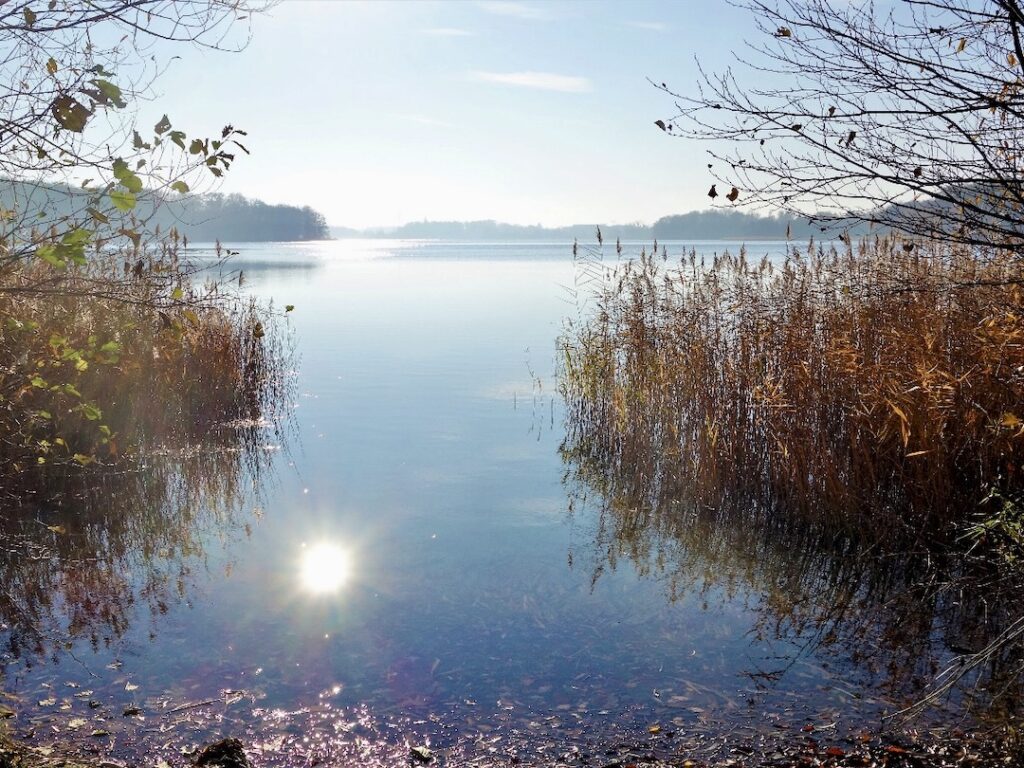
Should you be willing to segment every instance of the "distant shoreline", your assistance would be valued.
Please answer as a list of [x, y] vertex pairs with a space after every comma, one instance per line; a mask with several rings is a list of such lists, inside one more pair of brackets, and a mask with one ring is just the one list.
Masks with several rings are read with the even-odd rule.
[[869, 228], [860, 222], [835, 220], [823, 233], [822, 225], [809, 220], [782, 216], [763, 216], [742, 211], [710, 209], [663, 217], [651, 224], [635, 223], [610, 225], [582, 224], [558, 227], [510, 224], [492, 220], [470, 221], [430, 221], [412, 222], [392, 227], [373, 227], [361, 229], [329, 225], [328, 230], [333, 239], [409, 239], [454, 242], [528, 242], [547, 241], [588, 243], [596, 241], [599, 228], [605, 242], [619, 240], [637, 242], [656, 240], [663, 241], [805, 241], [813, 236], [831, 238], [832, 233], [841, 229], [852, 234], [869, 234]]

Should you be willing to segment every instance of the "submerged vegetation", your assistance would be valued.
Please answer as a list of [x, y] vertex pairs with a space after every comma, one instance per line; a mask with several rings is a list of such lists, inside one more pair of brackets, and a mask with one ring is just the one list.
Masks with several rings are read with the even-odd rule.
[[[863, 659], [886, 647], [906, 664], [892, 663], [896, 686], [920, 691], [947, 667], [937, 683], [978, 682], [974, 698], [1014, 709], [1019, 699], [1022, 649], [1020, 509], [1024, 387], [1024, 298], [1014, 255], [890, 238], [791, 249], [781, 263], [725, 253], [706, 263], [692, 252], [676, 264], [656, 248], [607, 270], [592, 318], [568, 329], [562, 385], [569, 411], [564, 454], [584, 492], [597, 493], [605, 513], [602, 544], [613, 566], [619, 556], [671, 571], [678, 591], [698, 580], [779, 584], [763, 604], [774, 622], [823, 644], [841, 644]], [[705, 563], [704, 578], [691, 565]]]

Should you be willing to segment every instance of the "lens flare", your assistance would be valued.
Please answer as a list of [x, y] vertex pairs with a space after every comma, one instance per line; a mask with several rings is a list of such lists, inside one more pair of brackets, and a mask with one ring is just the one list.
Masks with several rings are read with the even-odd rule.
[[316, 594], [326, 594], [338, 591], [347, 581], [350, 571], [350, 559], [347, 553], [337, 545], [327, 542], [320, 542], [308, 546], [302, 554], [300, 570], [300, 579], [303, 587], [306, 591]]

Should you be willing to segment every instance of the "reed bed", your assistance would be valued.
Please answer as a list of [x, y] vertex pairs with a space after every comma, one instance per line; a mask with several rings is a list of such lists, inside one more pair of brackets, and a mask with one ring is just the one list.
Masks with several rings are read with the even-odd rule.
[[228, 444], [256, 450], [264, 432], [280, 427], [287, 405], [289, 349], [271, 312], [222, 285], [204, 282], [199, 269], [183, 260], [176, 239], [149, 248], [95, 252], [84, 265], [59, 269], [43, 263], [11, 263], [0, 269], [0, 487], [20, 501], [31, 495], [60, 495], [63, 480], [99, 468], [132, 464], [159, 450], [185, 450], [227, 436]]
[[603, 475], [630, 479], [637, 494], [651, 505], [668, 497], [701, 508], [736, 507], [818, 523], [854, 536], [867, 531], [942, 534], [976, 515], [985, 498], [1015, 499], [1021, 490], [1020, 463], [1024, 434], [1024, 299], [1021, 266], [1012, 256], [877, 236], [864, 241], [791, 248], [782, 260], [751, 260], [743, 250], [705, 260], [692, 251], [676, 263], [656, 249], [608, 268], [591, 318], [570, 328], [564, 339], [563, 391], [569, 408], [569, 440]]
[[1017, 731], [1024, 674], [1024, 626], [1019, 597], [1024, 586], [1024, 510], [1020, 468], [1024, 423], [1024, 302], [1021, 265], [1012, 255], [876, 236], [868, 240], [792, 248], [782, 258], [753, 260], [743, 251], [703, 259], [693, 251], [674, 262], [659, 248], [610, 265], [599, 249], [582, 251], [579, 274], [597, 286], [594, 304], [563, 334], [562, 392], [568, 408], [562, 454], [576, 507], [597, 497], [600, 512], [595, 577], [622, 558], [667, 577], [671, 597], [716, 585], [762, 593], [763, 628], [806, 640], [815, 647], [840, 651], [910, 705], [907, 715], [961, 693], [960, 704]]

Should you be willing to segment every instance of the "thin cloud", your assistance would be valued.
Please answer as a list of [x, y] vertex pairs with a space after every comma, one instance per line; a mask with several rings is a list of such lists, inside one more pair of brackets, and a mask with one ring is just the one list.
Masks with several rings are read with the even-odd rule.
[[635, 28], [649, 31], [664, 32], [669, 30], [668, 25], [662, 22], [652, 21], [626, 21], [627, 25]]
[[555, 91], [569, 93], [578, 93], [592, 91], [592, 85], [589, 78], [534, 71], [501, 73], [497, 72], [478, 71], [471, 73], [471, 78], [478, 81], [518, 87]]
[[414, 114], [404, 114], [396, 116], [400, 119], [423, 125], [441, 127], [453, 127], [453, 123], [427, 116]]
[[447, 27], [440, 27], [436, 28], [430, 28], [421, 30], [421, 34], [442, 37], [463, 37], [475, 35], [475, 32], [466, 29]]
[[496, 15], [514, 17], [522, 19], [535, 20], [548, 19], [552, 17], [546, 9], [518, 2], [513, 2], [505, 0], [482, 0], [476, 4], [486, 12]]

